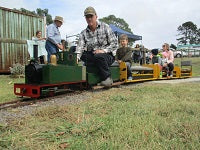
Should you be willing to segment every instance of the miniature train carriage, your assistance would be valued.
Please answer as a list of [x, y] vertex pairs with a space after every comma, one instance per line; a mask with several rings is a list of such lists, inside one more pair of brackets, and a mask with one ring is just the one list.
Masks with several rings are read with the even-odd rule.
[[[121, 63], [120, 64], [120, 80], [125, 82], [127, 83], [144, 81], [160, 79], [167, 79], [167, 72], [166, 74], [165, 70], [161, 70], [160, 66], [157, 64], [145, 64], [141, 66], [132, 66], [131, 68], [133, 80], [127, 80], [127, 69], [126, 64], [127, 63], [123, 62]], [[192, 66], [191, 61], [182, 61], [181, 63], [181, 67], [180, 67], [176, 65], [174, 66], [173, 75], [172, 79], [181, 78], [185, 78], [192, 77]]]

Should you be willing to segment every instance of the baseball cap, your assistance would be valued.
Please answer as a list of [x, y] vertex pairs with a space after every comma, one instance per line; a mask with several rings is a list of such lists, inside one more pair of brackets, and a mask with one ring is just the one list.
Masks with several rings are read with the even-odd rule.
[[84, 12], [84, 16], [89, 15], [96, 15], [96, 12], [94, 8], [90, 6], [86, 8]]

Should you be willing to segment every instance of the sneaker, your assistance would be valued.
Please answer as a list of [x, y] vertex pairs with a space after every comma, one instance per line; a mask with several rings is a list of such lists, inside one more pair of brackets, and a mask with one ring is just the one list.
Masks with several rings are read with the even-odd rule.
[[128, 79], [129, 81], [133, 80], [132, 76], [129, 76]]
[[173, 72], [170, 73], [170, 78], [174, 77], [173, 76]]
[[113, 81], [109, 76], [106, 80], [102, 81], [101, 81], [100, 85], [107, 87], [110, 87], [112, 85]]

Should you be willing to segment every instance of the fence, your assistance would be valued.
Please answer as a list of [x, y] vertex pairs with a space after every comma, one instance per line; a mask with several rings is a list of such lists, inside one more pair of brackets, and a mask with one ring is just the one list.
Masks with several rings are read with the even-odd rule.
[[29, 54], [27, 48], [26, 40], [30, 40], [35, 34], [37, 30], [41, 30], [43, 34], [44, 37], [45, 33], [46, 17], [41, 17], [34, 15], [26, 14], [19, 11], [13, 10], [6, 8], [0, 7], [0, 73], [9, 72], [9, 67], [13, 67], [11, 66], [16, 63], [25, 64], [27, 63], [29, 56]]
[[174, 56], [177, 57], [200, 57], [200, 49], [190, 48], [186, 49], [181, 49], [174, 51]]

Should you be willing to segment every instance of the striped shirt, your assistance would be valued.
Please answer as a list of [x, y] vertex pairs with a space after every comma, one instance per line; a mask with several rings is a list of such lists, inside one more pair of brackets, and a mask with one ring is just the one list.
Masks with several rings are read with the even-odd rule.
[[81, 54], [82, 56], [83, 51], [93, 51], [99, 49], [103, 50], [107, 53], [112, 53], [114, 57], [116, 55], [116, 51], [118, 47], [118, 41], [116, 37], [109, 26], [109, 25], [106, 24], [102, 22], [97, 22], [97, 27], [95, 31], [93, 33], [88, 27], [80, 33], [79, 39], [76, 50], [77, 56], [80, 60]]

